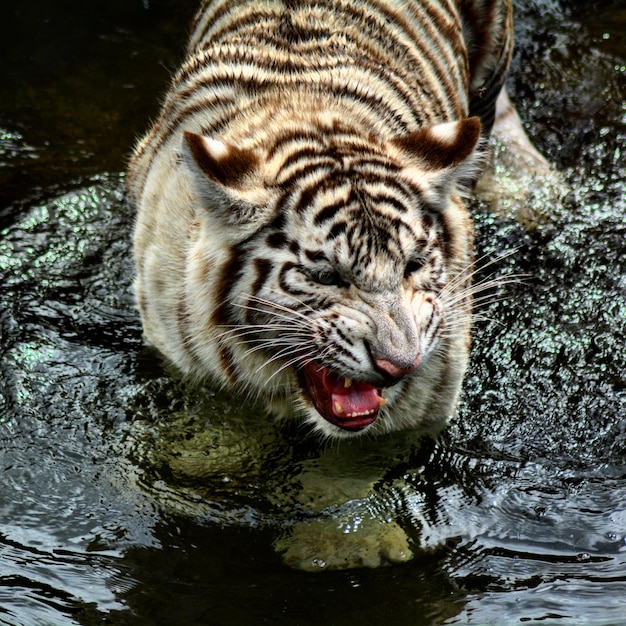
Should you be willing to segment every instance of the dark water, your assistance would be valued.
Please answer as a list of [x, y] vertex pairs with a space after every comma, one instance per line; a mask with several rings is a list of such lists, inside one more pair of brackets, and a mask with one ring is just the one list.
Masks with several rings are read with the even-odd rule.
[[[539, 188], [530, 202], [549, 216], [534, 229], [476, 206], [480, 254], [495, 260], [494, 272], [531, 275], [482, 310], [459, 416], [439, 445], [413, 446], [400, 437], [319, 452], [297, 432], [278, 431], [259, 410], [208, 390], [190, 389], [143, 347], [130, 292], [129, 233], [133, 217], [123, 195], [124, 157], [155, 111], [169, 71], [178, 62], [195, 2], [166, 0], [49, 3], [30, 0], [5, 10], [0, 26], [0, 444], [0, 625], [320, 624], [626, 624], [626, 5], [622, 2], [520, 2], [517, 7], [517, 49], [509, 89], [536, 144], [559, 169], [569, 191], [548, 208]], [[310, 574], [286, 568], [271, 544], [305, 518], [311, 507], [302, 501], [302, 478], [335, 464], [364, 491], [333, 506], [321, 500], [318, 515], [358, 520], [364, 506], [396, 519], [420, 547], [414, 560], [401, 566]]]

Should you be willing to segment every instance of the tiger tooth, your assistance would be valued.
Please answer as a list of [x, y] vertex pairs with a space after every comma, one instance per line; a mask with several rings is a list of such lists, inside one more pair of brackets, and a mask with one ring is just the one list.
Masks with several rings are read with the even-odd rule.
[[384, 406], [387, 404], [388, 400], [382, 397], [380, 397], [379, 396], [378, 401], [379, 408]]
[[335, 410], [337, 414], [342, 414], [344, 413], [344, 409], [342, 407], [339, 403], [340, 402], [335, 401]]
[[348, 388], [352, 386], [352, 379], [349, 377], [345, 376], [344, 379], [344, 388]]

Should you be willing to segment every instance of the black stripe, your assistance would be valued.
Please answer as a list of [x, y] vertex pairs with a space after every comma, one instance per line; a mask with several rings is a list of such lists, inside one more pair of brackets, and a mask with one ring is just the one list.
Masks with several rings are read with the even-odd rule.
[[295, 268], [298, 269], [298, 267], [295, 263], [291, 262], [286, 262], [280, 269], [278, 279], [279, 285], [282, 290], [286, 293], [296, 296], [301, 296], [299, 295], [308, 296], [312, 295], [309, 292], [298, 289], [294, 289], [291, 285], [287, 283], [285, 276], [286, 273]]
[[333, 324], [333, 328], [336, 333], [346, 345], [354, 346], [354, 341], [345, 333], [338, 327]]
[[267, 150], [267, 160], [272, 159], [278, 151], [280, 151], [283, 147], [292, 143], [305, 142], [313, 141], [319, 143], [320, 135], [317, 130], [308, 130], [304, 131], [300, 130], [285, 130], [275, 140], [274, 144]]
[[322, 251], [318, 250], [313, 250], [315, 251], [305, 249], [304, 252], [305, 256], [310, 260], [314, 262], [326, 261], [326, 255]]
[[294, 211], [297, 213], [311, 207], [315, 198], [318, 194], [326, 192], [330, 189], [342, 186], [349, 177], [348, 173], [343, 171], [333, 171], [331, 172], [326, 172], [324, 177], [320, 180], [308, 186], [300, 188], [300, 196], [294, 206]]
[[194, 347], [194, 343], [191, 336], [191, 324], [189, 319], [189, 315], [187, 303], [187, 295], [185, 290], [181, 289], [179, 302], [176, 311], [176, 320], [178, 331], [181, 341], [181, 346], [185, 351], [187, 355], [194, 363], [194, 367], [199, 370], [203, 369], [201, 361], [196, 352]]
[[444, 212], [439, 212], [435, 215], [435, 219], [441, 224], [441, 235], [442, 251], [445, 258], [449, 259], [451, 256], [451, 246], [452, 240], [451, 230], [448, 222], [449, 222], [446, 211], [442, 211]]
[[406, 214], [409, 208], [401, 201], [394, 197], [381, 194], [367, 194], [368, 200], [375, 206], [380, 205], [384, 205], [389, 206], [398, 212], [404, 214]]
[[236, 359], [231, 349], [227, 346], [222, 344], [219, 356], [223, 371], [225, 371], [231, 385], [235, 387], [238, 383], [238, 371], [236, 365]]
[[301, 212], [304, 209], [309, 208], [312, 204], [318, 192], [318, 186], [310, 186], [302, 189], [299, 197], [293, 208], [293, 210], [297, 213]]
[[235, 246], [231, 251], [230, 259], [222, 266], [222, 270], [219, 278], [217, 282], [217, 287], [215, 293], [215, 300], [219, 303], [213, 313], [211, 322], [213, 326], [231, 325], [234, 321], [231, 316], [231, 303], [230, 298], [236, 284], [244, 273], [244, 250], [239, 246]]
[[346, 231], [348, 225], [346, 221], [340, 221], [333, 225], [328, 234], [328, 239], [333, 240]]
[[332, 343], [333, 355], [333, 359], [338, 359], [342, 356], [347, 358], [348, 363], [355, 363], [357, 360], [351, 352], [351, 351], [336, 341]]
[[[281, 167], [276, 177], [276, 181], [284, 188], [292, 186], [294, 181], [300, 178], [304, 178], [317, 170], [321, 172], [326, 171], [330, 171], [335, 168], [336, 164], [334, 160], [325, 155], [321, 155], [312, 152], [310, 155], [304, 155], [292, 161], [291, 157], [287, 157], [285, 164]], [[282, 178], [284, 170], [293, 169], [286, 178]], [[302, 163], [297, 163], [298, 160], [305, 161]]]
[[273, 265], [270, 260], [263, 258], [255, 258], [253, 263], [256, 274], [255, 280], [251, 287], [252, 291], [252, 295], [258, 294], [268, 279], [269, 279], [273, 269]]
[[286, 235], [283, 231], [275, 231], [266, 236], [266, 244], [271, 248], [278, 249], [282, 249], [288, 247], [288, 239]]
[[338, 201], [323, 208], [315, 215], [314, 222], [315, 226], [319, 226], [328, 221], [334, 218], [338, 211], [345, 207], [345, 203], [342, 201]]

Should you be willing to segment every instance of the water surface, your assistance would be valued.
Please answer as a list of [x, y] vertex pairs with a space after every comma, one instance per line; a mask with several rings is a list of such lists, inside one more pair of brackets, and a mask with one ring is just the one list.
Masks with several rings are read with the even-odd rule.
[[[301, 624], [589, 624], [621, 624], [626, 617], [626, 217], [626, 8], [619, 2], [521, 1], [517, 4], [517, 47], [509, 88], [533, 140], [558, 169], [568, 190], [557, 202], [537, 184], [528, 202], [544, 216], [531, 226], [476, 204], [479, 253], [491, 266], [480, 275], [528, 274], [526, 281], [508, 286], [502, 299], [482, 307], [459, 415], [440, 443], [419, 445], [399, 436], [320, 453], [297, 429], [278, 430], [257, 408], [213, 391], [188, 387], [142, 344], [140, 324], [132, 303], [129, 235], [133, 217], [123, 192], [124, 159], [156, 110], [170, 70], [179, 62], [195, 1], [65, 3], [66, 9], [31, 0], [9, 9], [0, 27], [5, 49], [0, 96], [0, 463], [0, 624]], [[373, 509], [397, 520], [421, 549], [410, 563], [396, 566], [310, 574], [285, 567], [272, 544], [308, 515], [356, 521]], [[314, 506], [302, 500], [302, 468], [312, 476], [336, 462], [355, 491], [334, 506], [322, 499]]]

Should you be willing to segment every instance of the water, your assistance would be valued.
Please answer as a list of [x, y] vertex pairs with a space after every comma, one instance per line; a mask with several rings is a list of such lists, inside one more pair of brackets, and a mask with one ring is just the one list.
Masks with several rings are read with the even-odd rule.
[[[509, 89], [536, 144], [558, 168], [569, 190], [557, 203], [547, 199], [538, 183], [529, 202], [544, 214], [538, 223], [475, 207], [480, 249], [497, 274], [522, 273], [530, 277], [506, 288], [505, 298], [482, 308], [459, 416], [439, 444], [413, 442], [400, 436], [320, 451], [296, 429], [279, 430], [264, 418], [261, 409], [207, 389], [198, 392], [181, 381], [144, 346], [130, 291], [129, 233], [133, 215], [123, 195], [122, 164], [134, 139], [155, 113], [169, 70], [178, 63], [195, 2], [128, 2], [66, 3], [66, 10], [33, 0], [10, 10], [0, 26], [8, 54], [0, 90], [0, 384], [0, 624], [22, 625], [315, 624], [595, 624], [622, 624], [626, 618], [626, 218], [626, 7], [617, 2], [520, 2], [517, 6], [517, 48]], [[416, 558], [403, 565], [312, 574], [286, 568], [273, 546], [289, 546], [289, 537], [339, 522], [346, 541], [359, 537], [372, 515], [397, 520], [417, 550]], [[324, 476], [336, 473], [330, 494]]]

